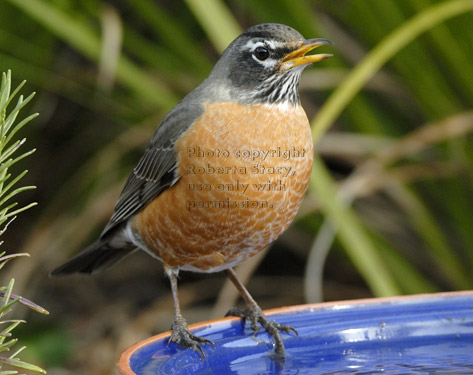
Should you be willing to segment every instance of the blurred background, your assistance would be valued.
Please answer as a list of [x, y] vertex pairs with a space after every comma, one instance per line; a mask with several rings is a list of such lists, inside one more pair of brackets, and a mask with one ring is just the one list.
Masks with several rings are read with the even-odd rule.
[[[224, 47], [245, 28], [258, 23], [275, 22], [291, 25], [308, 38], [325, 37], [336, 43], [319, 51], [335, 55], [305, 71], [300, 88], [302, 103], [313, 125], [317, 154], [311, 186], [295, 224], [264, 254], [242, 265], [239, 270], [256, 300], [265, 308], [324, 301], [466, 289], [473, 288], [473, 110], [473, 32], [473, 0], [365, 0], [361, 1], [331, 0], [183, 0], [4, 0], [0, 2], [0, 71], [11, 69], [15, 86], [26, 79], [22, 93], [38, 92], [25, 112], [41, 114], [20, 134], [28, 139], [25, 147], [38, 149], [19, 166], [30, 171], [24, 181], [38, 187], [21, 195], [24, 204], [36, 200], [40, 205], [20, 215], [3, 236], [5, 251], [28, 251], [32, 258], [16, 260], [0, 273], [3, 285], [12, 277], [16, 278], [15, 291], [50, 310], [49, 317], [17, 309], [16, 315], [29, 321], [17, 334], [27, 348], [22, 357], [47, 369], [49, 374], [112, 374], [119, 353], [140, 339], [169, 329], [172, 319], [172, 300], [161, 264], [138, 252], [102, 275], [50, 279], [47, 273], [99, 236], [125, 181], [164, 115], [186, 94], [207, 76]], [[189, 323], [222, 316], [237, 299], [233, 287], [227, 285], [223, 274], [202, 275], [182, 273], [180, 282], [181, 304]]]

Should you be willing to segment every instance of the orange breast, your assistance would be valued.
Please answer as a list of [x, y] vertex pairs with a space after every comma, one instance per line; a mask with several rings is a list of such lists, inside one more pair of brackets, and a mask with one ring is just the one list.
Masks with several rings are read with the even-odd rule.
[[246, 106], [228, 103], [208, 103], [204, 113], [176, 143], [179, 180], [174, 186], [166, 190], [133, 219], [132, 226], [148, 249], [162, 259], [166, 267], [205, 272], [218, 271], [235, 265], [258, 252], [275, 240], [293, 221], [307, 188], [312, 165], [313, 149], [309, 124], [305, 113], [301, 107], [279, 106], [274, 105]]

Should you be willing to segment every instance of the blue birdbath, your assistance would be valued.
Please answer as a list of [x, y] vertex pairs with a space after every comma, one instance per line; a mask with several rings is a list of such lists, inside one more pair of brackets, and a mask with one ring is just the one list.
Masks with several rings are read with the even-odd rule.
[[263, 329], [253, 337], [249, 325], [236, 318], [228, 318], [189, 326], [196, 334], [213, 341], [216, 346], [204, 345], [205, 359], [201, 359], [200, 354], [173, 344], [167, 345], [170, 331], [135, 344], [123, 353], [118, 364], [119, 373], [123, 375], [193, 374], [244, 375], [259, 374], [266, 375], [367, 374], [456, 374], [460, 375], [473, 374], [473, 291], [389, 298], [315, 304], [276, 309], [265, 313], [278, 322], [290, 325], [297, 329], [299, 336], [292, 334], [282, 334], [288, 356], [283, 360], [274, 357], [272, 339]]

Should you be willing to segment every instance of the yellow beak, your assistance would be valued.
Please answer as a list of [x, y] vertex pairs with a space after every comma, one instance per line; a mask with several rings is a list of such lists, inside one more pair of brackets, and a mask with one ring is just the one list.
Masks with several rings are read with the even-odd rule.
[[318, 38], [314, 39], [303, 40], [305, 41], [295, 50], [287, 54], [282, 61], [282, 65], [287, 69], [293, 68], [297, 66], [309, 64], [317, 62], [333, 56], [332, 54], [319, 54], [305, 55], [310, 51], [320, 46], [327, 45], [333, 45], [334, 43], [326, 39]]

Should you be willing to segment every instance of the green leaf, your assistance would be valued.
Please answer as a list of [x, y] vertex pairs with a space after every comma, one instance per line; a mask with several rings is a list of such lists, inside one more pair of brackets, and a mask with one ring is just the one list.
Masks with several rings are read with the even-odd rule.
[[0, 206], [4, 204], [7, 201], [16, 195], [20, 193], [28, 190], [32, 190], [36, 188], [35, 186], [23, 186], [25, 187], [18, 188], [9, 193], [8, 195], [1, 199], [0, 200]]
[[0, 363], [1, 363], [14, 367], [29, 371], [36, 372], [34, 373], [46, 374], [47, 372], [43, 369], [38, 366], [24, 362], [20, 360], [11, 358], [0, 358]]
[[[26, 80], [23, 80], [11, 94], [8, 99], [6, 103], [6, 106], [7, 108], [10, 103], [15, 97], [23, 87], [26, 83]], [[10, 76], [11, 75], [11, 71], [9, 71]], [[35, 93], [31, 94], [34, 95], [34, 94]], [[10, 79], [11, 81], [11, 78]]]
[[232, 40], [236, 38], [241, 32], [241, 28], [235, 18], [221, 0], [208, 0], [204, 1], [196, 0], [186, 0], [185, 2], [194, 14], [206, 32], [208, 37], [212, 42], [217, 51], [222, 52]]
[[2, 173], [6, 173], [6, 170], [14, 164], [20, 161], [26, 157], [30, 156], [32, 154], [37, 150], [35, 149], [33, 149], [13, 159], [9, 159], [9, 160], [5, 162], [0, 165], [0, 174]]
[[310, 180], [310, 184], [316, 194], [322, 206], [323, 211], [330, 221], [351, 260], [368, 284], [376, 296], [391, 296], [401, 294], [401, 291], [394, 278], [390, 270], [358, 218], [346, 204], [342, 203], [335, 193], [336, 190], [335, 185], [322, 163], [317, 154], [314, 158], [312, 174]]
[[[31, 256], [27, 253], [18, 253], [6, 255], [5, 254], [4, 256], [5, 252], [1, 252], [3, 253], [0, 253], [0, 263], [3, 267], [3, 264], [7, 263], [8, 261], [18, 257], [29, 257]], [[1, 291], [4, 288], [0, 288]]]
[[[42, 0], [29, 0], [27, 3], [22, 0], [6, 0], [16, 6], [35, 20], [41, 24], [60, 39], [68, 43], [85, 56], [93, 61], [98, 62], [100, 58], [101, 42], [96, 30], [92, 30], [89, 26], [65, 12], [58, 6]], [[159, 107], [169, 109], [177, 102], [177, 98], [164, 84], [160, 83], [156, 80], [151, 79], [145, 74], [127, 58], [121, 55], [117, 67], [117, 79], [134, 91], [140, 94], [141, 99], [151, 104], [155, 104]]]
[[14, 284], [14, 279], [11, 279], [3, 296], [3, 305], [6, 305], [9, 301], [12, 291]]
[[[2, 150], [1, 154], [0, 155], [0, 163], [4, 163], [5, 159], [6, 160], [24, 143], [25, 139], [21, 140], [18, 140], [12, 145], [5, 150]], [[7, 143], [8, 142], [4, 141], [3, 144], [6, 145]]]
[[[20, 213], [33, 207], [37, 205], [37, 202], [34, 202], [6, 214], [4, 213], [0, 213], [0, 225], [8, 219], [12, 217], [14, 217]], [[9, 209], [18, 205], [15, 203], [7, 207]]]
[[[21, 173], [6, 186], [0, 191], [0, 197], [4, 196], [19, 180], [20, 180], [29, 172], [26, 170]], [[8, 175], [2, 183], [6, 182], [9, 179], [10, 175]]]
[[35, 118], [39, 116], [39, 113], [35, 113], [30, 115], [24, 119], [11, 130], [5, 140], [5, 144], [8, 144], [12, 139], [15, 134], [25, 126], [23, 125], [25, 125]]
[[8, 116], [5, 121], [4, 130], [5, 133], [7, 133], [12, 125], [16, 119], [17, 116], [21, 109], [25, 107], [32, 99], [35, 95], [34, 91], [33, 93], [29, 95], [26, 99], [23, 100], [23, 96], [21, 95], [17, 103], [16, 107], [12, 110]]
[[313, 120], [311, 125], [314, 142], [316, 142], [319, 138], [335, 120], [347, 105], [376, 72], [390, 59], [403, 48], [424, 32], [431, 29], [440, 23], [473, 9], [473, 2], [470, 0], [453, 0], [436, 4], [427, 8], [392, 32], [379, 43], [350, 73], [343, 82], [327, 101]]
[[0, 88], [0, 120], [3, 125], [6, 108], [9, 101], [10, 92], [11, 88], [11, 73], [9, 70], [6, 74], [2, 72], [2, 82]]
[[17, 320], [15, 321], [14, 321], [7, 327], [1, 331], [1, 335], [5, 337], [7, 337], [11, 336], [10, 334], [19, 324], [24, 323], [26, 322], [21, 320]]
[[[47, 310], [26, 298], [17, 295], [11, 292], [10, 299], [15, 300], [27, 307], [38, 312], [47, 315], [50, 313]], [[0, 296], [4, 296], [4, 292], [0, 291]]]

